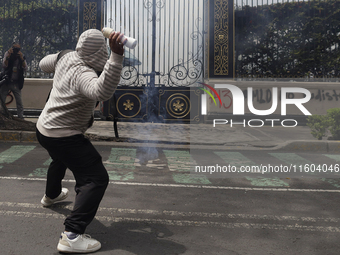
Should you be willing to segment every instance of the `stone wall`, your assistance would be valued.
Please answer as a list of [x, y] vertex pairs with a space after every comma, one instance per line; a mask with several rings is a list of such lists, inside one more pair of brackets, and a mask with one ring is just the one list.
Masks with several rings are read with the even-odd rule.
[[[312, 98], [308, 103], [303, 104], [306, 109], [312, 114], [326, 114], [327, 110], [331, 108], [336, 108], [340, 107], [340, 83], [322, 82], [271, 82], [267, 81], [263, 82], [256, 81], [256, 82], [245, 81], [240, 82], [229, 80], [207, 80], [204, 82], [214, 87], [215, 84], [230, 84], [235, 85], [243, 91], [245, 96], [244, 105], [245, 114], [250, 113], [247, 103], [247, 87], [253, 87], [253, 104], [255, 109], [260, 110], [267, 110], [272, 107], [273, 93], [272, 89], [274, 87], [278, 88], [278, 99], [277, 108], [273, 114], [274, 115], [281, 115], [281, 94], [280, 92], [282, 87], [291, 88], [299, 87], [300, 88], [304, 88], [310, 91]], [[22, 91], [22, 97], [25, 110], [34, 109], [42, 110], [44, 106], [47, 97], [52, 86], [53, 79], [40, 79], [26, 78], [23, 90]], [[219, 104], [217, 97], [216, 96], [217, 105], [216, 107], [212, 99], [208, 95], [208, 115], [215, 115], [232, 114], [233, 110], [233, 98], [230, 92], [226, 89], [217, 89], [222, 101], [222, 105]], [[292, 115], [299, 115], [304, 116], [304, 114], [294, 105], [287, 105], [287, 116]], [[9, 109], [16, 108], [15, 100], [7, 106]], [[304, 96], [301, 94], [292, 93], [291, 97], [296, 98], [300, 98]]]
[[[22, 90], [22, 96], [23, 104], [25, 109], [43, 109], [44, 106], [48, 95], [52, 87], [52, 84], [53, 80], [51, 79], [41, 79], [25, 78], [24, 86]], [[6, 106], [10, 109], [11, 108], [16, 108], [15, 98], [13, 102]], [[9, 99], [8, 96], [6, 102], [10, 100]]]

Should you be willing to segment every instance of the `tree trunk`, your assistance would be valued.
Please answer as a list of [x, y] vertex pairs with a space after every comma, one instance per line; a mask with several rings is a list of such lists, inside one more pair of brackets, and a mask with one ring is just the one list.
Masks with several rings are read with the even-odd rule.
[[1, 104], [0, 109], [0, 130], [11, 130], [30, 131], [35, 131], [35, 123], [17, 118], [12, 115], [8, 110], [4, 102], [0, 99]]

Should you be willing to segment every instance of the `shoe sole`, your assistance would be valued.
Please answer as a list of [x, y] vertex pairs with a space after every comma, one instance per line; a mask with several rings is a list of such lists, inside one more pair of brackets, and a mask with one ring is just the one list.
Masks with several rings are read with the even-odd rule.
[[41, 201], [41, 203], [44, 207], [48, 207], [51, 206], [56, 203], [60, 202], [64, 200], [69, 196], [67, 194], [66, 196], [61, 199], [60, 199], [57, 201], [50, 203], [46, 203], [43, 198]]
[[48, 207], [52, 205], [53, 203], [52, 204], [48, 204], [44, 202], [44, 198], [43, 200], [42, 198], [41, 203], [44, 207]]
[[44, 197], [42, 198], [41, 203], [44, 207], [48, 207], [54, 204], [55, 203], [60, 202], [64, 200], [68, 197], [68, 189], [67, 192], [64, 197], [63, 197], [60, 199], [56, 201], [51, 203], [47, 203], [44, 201]]
[[67, 246], [63, 245], [59, 243], [57, 247], [57, 250], [62, 253], [68, 253], [66, 254], [75, 253], [92, 253], [97, 251], [101, 248], [101, 244], [100, 244], [96, 247], [92, 249], [88, 250], [75, 250]]

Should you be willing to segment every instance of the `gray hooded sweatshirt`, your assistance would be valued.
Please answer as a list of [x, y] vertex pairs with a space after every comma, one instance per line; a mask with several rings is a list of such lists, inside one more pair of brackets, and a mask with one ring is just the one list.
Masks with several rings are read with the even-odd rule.
[[[37, 127], [41, 134], [50, 137], [64, 137], [83, 133], [93, 124], [93, 116], [95, 105], [97, 101], [104, 101], [111, 98], [120, 80], [121, 69], [122, 69], [123, 56], [111, 52], [111, 56], [109, 60], [105, 38], [99, 30], [91, 29], [82, 33], [78, 41], [75, 52], [71, 52], [64, 55], [57, 63], [57, 54], [48, 55], [41, 60], [39, 64], [40, 68], [45, 72], [50, 73], [54, 73], [53, 86], [50, 97], [43, 110], [37, 122]], [[102, 74], [98, 77], [95, 71], [102, 71]]]

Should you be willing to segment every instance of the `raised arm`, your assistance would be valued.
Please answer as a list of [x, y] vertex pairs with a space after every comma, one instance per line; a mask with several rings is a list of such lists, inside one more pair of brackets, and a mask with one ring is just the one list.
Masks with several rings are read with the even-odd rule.
[[57, 61], [58, 53], [56, 54], [52, 54], [48, 55], [41, 60], [39, 64], [39, 66], [42, 70], [43, 71], [47, 73], [53, 73], [55, 72], [55, 68]]

